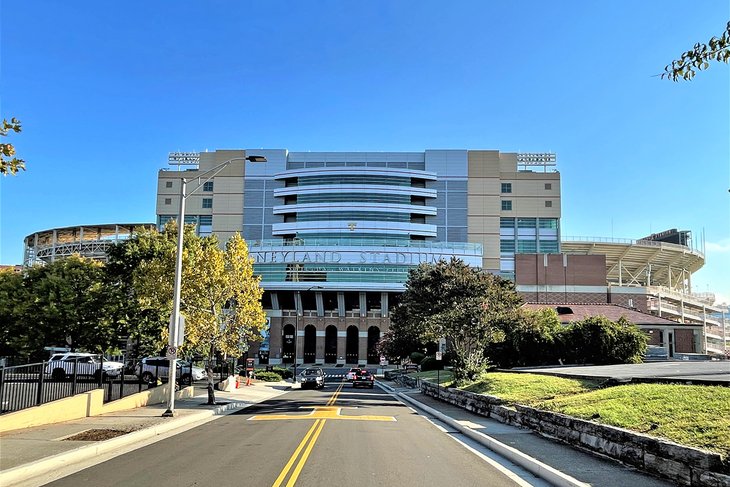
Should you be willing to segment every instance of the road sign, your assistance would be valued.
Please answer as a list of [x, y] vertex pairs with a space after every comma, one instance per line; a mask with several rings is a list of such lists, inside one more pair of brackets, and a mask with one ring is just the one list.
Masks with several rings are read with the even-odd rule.
[[441, 361], [443, 359], [443, 355], [442, 352], [436, 352], [436, 359], [437, 361]]
[[171, 359], [176, 359], [177, 357], [177, 350], [178, 350], [177, 346], [168, 346], [167, 349], [166, 354], [166, 358]]
[[388, 360], [383, 356], [381, 356], [380, 359], [380, 364], [381, 366], [385, 366], [388, 365]]
[[446, 352], [446, 338], [440, 338], [439, 341], [439, 352], [444, 353]]

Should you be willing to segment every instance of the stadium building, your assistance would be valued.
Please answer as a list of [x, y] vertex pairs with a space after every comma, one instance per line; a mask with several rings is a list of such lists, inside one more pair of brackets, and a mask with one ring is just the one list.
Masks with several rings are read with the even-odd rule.
[[[514, 279], [516, 253], [556, 253], [560, 251], [560, 179], [554, 154], [527, 154], [480, 150], [427, 150], [423, 152], [291, 152], [281, 149], [170, 154], [172, 168], [158, 173], [157, 225], [177, 218], [182, 177], [201, 187], [185, 199], [185, 222], [195, 224], [199, 235], [216, 234], [223, 242], [237, 231], [247, 240], [256, 273], [262, 277], [263, 303], [270, 324], [268, 337], [249, 351], [262, 363], [379, 363], [375, 345], [389, 326], [389, 313], [403, 290], [409, 269], [421, 263], [457, 257], [472, 265]], [[245, 156], [265, 156], [266, 163], [244, 162]]]
[[155, 223], [121, 223], [115, 224], [80, 225], [51, 229], [35, 232], [24, 238], [24, 256], [23, 267], [46, 263], [76, 255], [104, 262], [107, 260], [107, 251], [110, 246], [129, 238], [142, 229], [151, 230], [155, 228]]
[[[373, 363], [379, 362], [375, 345], [389, 326], [389, 314], [403, 290], [409, 269], [421, 263], [454, 257], [514, 281], [518, 290], [530, 305], [595, 305], [589, 308], [574, 306], [572, 317], [588, 313], [620, 315], [622, 309], [649, 334], [651, 344], [663, 347], [670, 358], [676, 354], [721, 357], [730, 351], [730, 316], [713, 304], [714, 296], [692, 294], [690, 276], [704, 265], [704, 253], [693, 246], [690, 232], [671, 230], [636, 240], [560, 236], [561, 184], [554, 153], [529, 154], [479, 150], [427, 150], [423, 152], [291, 152], [279, 150], [219, 150], [214, 152], [169, 154], [170, 168], [158, 173], [157, 223], [160, 227], [177, 216], [182, 178], [201, 188], [186, 198], [186, 223], [195, 224], [199, 235], [217, 234], [222, 243], [237, 231], [247, 240], [256, 273], [262, 277], [263, 301], [270, 327], [266, 339], [249, 351], [261, 363]], [[247, 155], [265, 156], [266, 163], [243, 162]]]

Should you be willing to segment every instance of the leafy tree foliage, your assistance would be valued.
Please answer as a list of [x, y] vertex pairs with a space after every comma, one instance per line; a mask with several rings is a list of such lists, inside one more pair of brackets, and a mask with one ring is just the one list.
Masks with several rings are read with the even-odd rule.
[[569, 361], [575, 363], [607, 364], [626, 363], [640, 363], [645, 352], [648, 338], [640, 329], [622, 317], [617, 322], [613, 322], [601, 316], [587, 318], [581, 321], [573, 323], [566, 331], [565, 342], [567, 346], [566, 354]]
[[[194, 226], [185, 226], [181, 296], [181, 312], [186, 318], [185, 340], [183, 350], [212, 357], [216, 350], [224, 354], [240, 355], [242, 344], [258, 338], [265, 324], [265, 314], [260, 302], [262, 292], [258, 277], [253, 275], [253, 266], [245, 241], [237, 234], [227, 242], [225, 250], [220, 249], [216, 236], [198, 237], [194, 232]], [[170, 222], [162, 232], [143, 232], [136, 238], [123, 243], [113, 254], [114, 258], [110, 264], [126, 283], [119, 282], [134, 299], [128, 314], [144, 318], [145, 331], [137, 330], [140, 335], [146, 334], [159, 349], [167, 343], [169, 318], [173, 307], [173, 287], [177, 234], [176, 222]], [[148, 333], [150, 327], [156, 328], [156, 333]]]
[[[25, 161], [14, 157], [15, 153], [15, 149], [13, 145], [8, 143], [0, 143], [0, 174], [5, 175], [9, 173], [14, 175], [20, 170], [25, 170]], [[18, 133], [21, 132], [21, 124], [19, 120], [13, 117], [9, 123], [6, 119], [3, 119], [2, 124], [0, 127], [0, 136], [6, 137], [10, 131]]]
[[552, 308], [537, 311], [521, 310], [518, 321], [512, 326], [504, 329], [505, 335], [504, 341], [490, 345], [489, 357], [502, 367], [545, 365], [551, 365], [560, 363], [597, 364], [637, 363], [641, 361], [646, 349], [647, 337], [640, 329], [623, 318], [613, 322], [604, 317], [596, 316], [565, 325], [560, 323], [557, 313]]
[[503, 367], [556, 364], [560, 358], [565, 357], [562, 333], [564, 329], [555, 310], [550, 307], [536, 311], [520, 309], [517, 316], [517, 320], [503, 328], [504, 340], [497, 343], [490, 344], [488, 355], [490, 359]]
[[507, 322], [515, 321], [517, 307], [521, 304], [521, 299], [515, 291], [511, 282], [481, 270], [470, 267], [457, 258], [449, 262], [441, 261], [435, 264], [422, 264], [410, 271], [405, 291], [391, 318], [391, 330], [387, 337], [385, 346], [391, 354], [402, 353], [407, 345], [434, 342], [443, 337], [447, 339], [456, 381], [472, 380], [488, 366], [485, 351], [487, 344], [501, 338], [501, 330]]
[[662, 79], [669, 79], [673, 81], [685, 80], [689, 80], [693, 79], [697, 71], [708, 69], [710, 61], [717, 61], [727, 63], [730, 61], [730, 22], [728, 22], [725, 32], [719, 37], [712, 37], [707, 44], [697, 43], [692, 50], [686, 52], [681, 55], [680, 59], [672, 61], [671, 65], [665, 66], [665, 71], [661, 76]]
[[43, 348], [47, 346], [71, 346], [77, 349], [95, 352], [106, 351], [115, 346], [118, 331], [115, 324], [109, 319], [106, 305], [108, 301], [107, 289], [103, 284], [103, 267], [99, 262], [75, 256], [66, 259], [32, 267], [23, 275], [3, 275], [0, 279], [0, 295], [8, 300], [0, 299], [0, 321], [3, 325], [2, 343], [5, 347], [16, 354], [33, 359], [43, 358]]
[[23, 278], [21, 274], [10, 272], [0, 272], [0, 356], [10, 356], [17, 355], [19, 350], [23, 348], [23, 341], [25, 326], [22, 319], [23, 314], [30, 300], [26, 289], [23, 285]]

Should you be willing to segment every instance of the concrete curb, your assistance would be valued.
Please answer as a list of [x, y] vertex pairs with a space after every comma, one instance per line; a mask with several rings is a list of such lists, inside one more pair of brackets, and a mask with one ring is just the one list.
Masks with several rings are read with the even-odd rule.
[[197, 422], [201, 422], [210, 417], [222, 415], [227, 412], [248, 407], [254, 404], [245, 402], [231, 402], [212, 409], [198, 412], [182, 417], [174, 418], [170, 421], [146, 428], [95, 444], [83, 446], [71, 451], [61, 453], [0, 472], [0, 485], [10, 487], [20, 482], [25, 482], [32, 479], [112, 451], [123, 447], [155, 437]]
[[379, 381], [377, 383], [380, 387], [433, 416], [458, 431], [535, 475], [558, 487], [591, 487], [586, 483], [582, 482], [543, 463], [485, 434], [465, 426], [448, 416], [416, 400], [405, 394], [396, 391], [392, 388]]

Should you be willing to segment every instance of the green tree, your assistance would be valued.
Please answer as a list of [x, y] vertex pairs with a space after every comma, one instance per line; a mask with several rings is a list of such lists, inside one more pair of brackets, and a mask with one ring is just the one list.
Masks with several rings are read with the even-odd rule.
[[103, 267], [101, 263], [77, 256], [71, 257], [43, 265], [38, 265], [29, 269], [22, 278], [20, 294], [25, 303], [20, 305], [14, 316], [15, 322], [19, 333], [13, 343], [17, 353], [30, 358], [42, 358], [44, 346], [71, 346], [76, 349], [98, 352], [108, 351], [116, 346], [117, 336], [117, 329], [106, 313], [107, 303], [109, 298], [103, 279]]
[[630, 363], [638, 363], [642, 361], [642, 357], [645, 352], [648, 339], [647, 335], [636, 326], [622, 317], [616, 323], [602, 316], [594, 316], [572, 323], [564, 332], [564, 338], [567, 348], [568, 360], [575, 363], [587, 363], [600, 365], [607, 364]]
[[23, 315], [29, 301], [29, 297], [23, 284], [23, 278], [21, 274], [12, 272], [0, 272], [0, 356], [12, 356], [19, 355], [19, 351], [22, 347], [24, 337], [27, 329], [22, 320]]
[[[25, 160], [14, 157], [15, 153], [15, 149], [13, 145], [8, 143], [0, 143], [0, 174], [5, 175], [9, 173], [14, 175], [20, 170], [25, 170]], [[13, 117], [9, 123], [6, 119], [3, 119], [0, 129], [0, 136], [5, 137], [11, 131], [18, 133], [21, 132], [21, 125], [20, 121]]]
[[449, 262], [441, 261], [435, 264], [422, 264], [410, 271], [405, 291], [391, 318], [393, 340], [398, 340], [405, 336], [409, 340], [416, 340], [420, 342], [434, 342], [442, 337], [447, 339], [455, 380], [459, 382], [471, 380], [484, 371], [488, 363], [485, 350], [489, 343], [502, 339], [502, 329], [516, 320], [517, 309], [522, 301], [511, 282], [484, 271], [470, 267], [457, 258]]
[[562, 333], [565, 327], [561, 324], [557, 312], [552, 308], [548, 308], [532, 311], [521, 308], [517, 314], [517, 319], [504, 328], [504, 340], [489, 346], [489, 357], [501, 367], [526, 366], [535, 365], [556, 364], [565, 357]]
[[686, 52], [681, 55], [680, 59], [672, 61], [670, 65], [665, 66], [665, 71], [661, 76], [662, 79], [669, 79], [673, 81], [685, 80], [689, 80], [693, 79], [697, 71], [708, 69], [711, 61], [717, 61], [727, 63], [730, 61], [730, 22], [728, 22], [724, 33], [719, 37], [712, 37], [707, 44], [697, 43], [692, 50]]
[[[184, 351], [212, 356], [216, 350], [224, 354], [240, 355], [242, 344], [258, 338], [265, 324], [265, 315], [260, 300], [262, 292], [258, 277], [253, 275], [253, 264], [244, 240], [236, 234], [227, 242], [225, 250], [221, 250], [216, 236], [200, 237], [195, 234], [193, 226], [186, 226], [184, 231], [183, 264], [181, 295], [181, 311], [186, 321]], [[145, 342], [159, 350], [167, 343], [169, 318], [172, 312], [173, 287], [177, 233], [175, 221], [168, 223], [162, 233], [144, 232], [122, 244], [111, 255], [110, 267], [116, 276], [127, 281], [126, 285], [118, 283], [132, 299], [133, 303], [126, 311], [129, 316], [145, 317], [145, 328], [135, 330], [139, 334], [145, 333]]]

